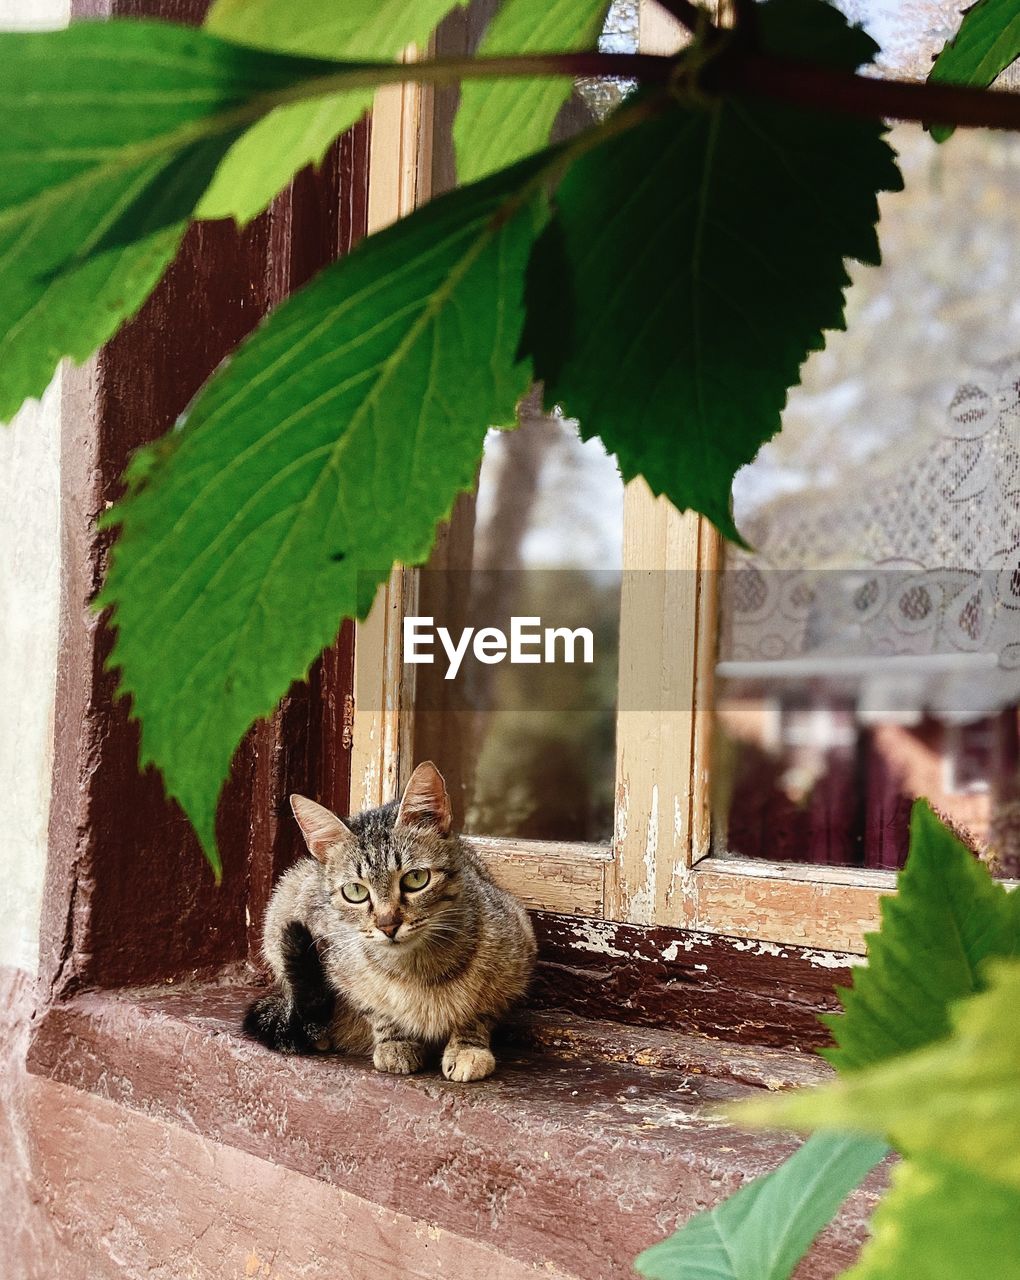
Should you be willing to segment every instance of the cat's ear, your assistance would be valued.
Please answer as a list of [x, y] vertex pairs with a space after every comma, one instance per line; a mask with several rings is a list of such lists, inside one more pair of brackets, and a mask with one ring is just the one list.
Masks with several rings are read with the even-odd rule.
[[412, 826], [431, 826], [444, 835], [448, 834], [452, 825], [452, 810], [444, 780], [433, 762], [428, 761], [417, 766], [408, 782], [401, 799], [395, 825]]
[[292, 794], [290, 798], [291, 808], [300, 827], [310, 853], [320, 862], [325, 862], [330, 850], [355, 839], [348, 827], [327, 808], [299, 794]]

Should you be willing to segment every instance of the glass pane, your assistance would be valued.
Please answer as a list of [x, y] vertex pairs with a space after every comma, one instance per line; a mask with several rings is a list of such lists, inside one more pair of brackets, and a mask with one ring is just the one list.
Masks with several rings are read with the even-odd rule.
[[[515, 432], [489, 432], [475, 495], [461, 498], [427, 568], [420, 574], [417, 613], [458, 636], [467, 628], [494, 627], [509, 635], [512, 617], [533, 619], [540, 628], [587, 629], [592, 635], [592, 662], [565, 662], [561, 647], [554, 663], [484, 664], [469, 652], [456, 678], [448, 681], [444, 662], [403, 669], [415, 671], [414, 759], [433, 758], [445, 774], [461, 829], [476, 835], [587, 842], [607, 841], [612, 837], [615, 789], [615, 735], [622, 554], [623, 484], [615, 464], [597, 441], [581, 442], [575, 423], [541, 413], [533, 397], [521, 409], [521, 425]], [[631, 86], [616, 80], [581, 81], [557, 120], [552, 136], [563, 139], [610, 111]], [[639, 0], [615, 0], [608, 11], [601, 46], [618, 51], [637, 50]]]
[[[458, 817], [469, 834], [599, 842], [612, 835], [623, 491], [616, 465], [597, 442], [581, 442], [574, 424], [529, 409], [517, 431], [489, 433], [476, 496], [462, 500], [429, 568], [421, 574], [417, 615], [432, 617], [457, 637], [467, 628], [495, 627], [509, 636], [513, 617], [535, 619], [529, 627], [586, 628], [592, 632], [593, 661], [586, 663], [580, 641], [573, 662], [565, 662], [562, 644], [553, 663], [485, 664], [469, 653], [455, 680], [446, 680], [446, 661], [416, 666], [415, 759], [434, 758], [447, 777]], [[528, 655], [545, 651], [534, 645]]]
[[[736, 480], [736, 520], [756, 554], [731, 554], [723, 583], [716, 756], [717, 848], [728, 853], [785, 860], [896, 867], [905, 856], [910, 803], [925, 794], [1001, 874], [1020, 874], [1020, 294], [1020, 138], [960, 131], [941, 149], [914, 127], [899, 126], [889, 135], [904, 168], [906, 191], [882, 198], [882, 268], [853, 267], [846, 333], [829, 334], [826, 350], [810, 358], [784, 417], [784, 430]], [[885, 71], [923, 75], [933, 51], [958, 21], [958, 5], [848, 5], [886, 44]]]

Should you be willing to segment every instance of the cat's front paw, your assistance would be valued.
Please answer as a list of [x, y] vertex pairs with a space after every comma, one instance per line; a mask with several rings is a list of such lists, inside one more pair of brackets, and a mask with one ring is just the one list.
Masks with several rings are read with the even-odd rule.
[[391, 1074], [410, 1074], [420, 1070], [424, 1063], [424, 1051], [420, 1045], [411, 1041], [389, 1041], [375, 1046], [373, 1057], [373, 1064], [376, 1070]]
[[495, 1058], [489, 1049], [471, 1046], [473, 1047], [447, 1047], [442, 1060], [442, 1072], [448, 1080], [459, 1082], [469, 1082], [483, 1079], [492, 1074], [495, 1068]]

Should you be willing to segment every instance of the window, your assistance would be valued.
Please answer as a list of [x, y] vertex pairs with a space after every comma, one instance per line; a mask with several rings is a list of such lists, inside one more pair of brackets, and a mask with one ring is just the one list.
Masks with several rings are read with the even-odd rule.
[[[898, 125], [890, 132], [907, 180], [905, 192], [882, 198], [883, 267], [854, 269], [847, 332], [831, 336], [826, 350], [809, 360], [790, 400], [783, 431], [737, 479], [737, 513], [756, 554], [732, 553], [722, 592], [716, 795], [717, 845], [731, 854], [823, 865], [897, 868], [906, 856], [910, 803], [925, 794], [1000, 875], [1020, 875], [1018, 744], [1020, 729], [1020, 304], [1014, 288], [1020, 266], [1020, 234], [1013, 215], [1020, 190], [1020, 147], [1014, 137], [963, 131], [938, 150], [917, 130]], [[914, 53], [896, 71], [924, 70]]]
[[[571, 425], [540, 412], [533, 398], [523, 409], [517, 431], [489, 433], [475, 495], [464, 495], [429, 567], [418, 575], [416, 612], [457, 635], [491, 625], [512, 638], [516, 616], [527, 663], [482, 663], [469, 654], [451, 681], [447, 657], [414, 668], [414, 757], [440, 759], [464, 831], [472, 835], [607, 843], [613, 835], [615, 740], [623, 503], [623, 486], [614, 463], [596, 441], [583, 443]], [[550, 645], [557, 662], [546, 662]], [[550, 639], [543, 624], [557, 628]]]
[[[354, 774], [363, 804], [393, 793], [412, 760], [431, 754], [450, 770], [468, 833], [498, 872], [531, 906], [618, 921], [676, 927], [858, 954], [905, 852], [905, 823], [914, 794], [927, 794], [1008, 873], [1013, 853], [995, 855], [994, 830], [1017, 830], [1017, 703], [1010, 647], [908, 645], [901, 654], [880, 635], [845, 654], [815, 639], [838, 618], [834, 590], [877, 615], [879, 591], [920, 636], [923, 593], [947, 563], [973, 582], [977, 551], [962, 537], [946, 551], [946, 530], [962, 530], [929, 495], [963, 482], [968, 503], [978, 500], [973, 478], [962, 480], [992, 405], [1009, 401], [1011, 369], [978, 385], [970, 372], [980, 359], [1019, 348], [1020, 317], [1008, 312], [1020, 245], [1009, 216], [1020, 180], [1020, 151], [1012, 139], [975, 136], [935, 156], [914, 130], [894, 132], [915, 195], [885, 197], [883, 269], [856, 272], [849, 329], [809, 362], [790, 407], [785, 435], [737, 479], [738, 517], [759, 549], [756, 557], [722, 550], [712, 526], [654, 499], [641, 483], [614, 488], [611, 474], [556, 422], [533, 416], [516, 437], [496, 437], [486, 452], [477, 499], [463, 500], [425, 573], [397, 573], [359, 636]], [[436, 670], [401, 663], [401, 619], [406, 614], [454, 617], [443, 595], [463, 604], [481, 569], [512, 577], [516, 600], [552, 545], [586, 581], [596, 627], [604, 630], [617, 675], [557, 717], [555, 691], [544, 685], [543, 711], [525, 708], [511, 678], [490, 678], [455, 705]], [[839, 548], [873, 547], [882, 518], [873, 482], [870, 503], [835, 507], [819, 481], [834, 448], [892, 476], [887, 507], [915, 556], [894, 549], [861, 563], [838, 559]], [[947, 34], [939, 5], [916, 6], [908, 16], [874, 0], [853, 9], [884, 44], [886, 71], [923, 76], [929, 51]], [[985, 636], [989, 616], [1013, 605], [1005, 557], [995, 592], [983, 603], [957, 581], [958, 625]], [[563, 511], [544, 516], [534, 499], [557, 450], [572, 455], [575, 469]], [[904, 446], [946, 430], [946, 406], [964, 462], [925, 447], [920, 454], [933, 478], [895, 469]], [[989, 688], [980, 715], [939, 714], [930, 691], [974, 690], [977, 671]], [[999, 542], [1020, 546], [1015, 485], [994, 499]], [[676, 31], [653, 4], [640, 8], [643, 48], [677, 40]], [[822, 562], [826, 595], [803, 567], [816, 565], [822, 528], [838, 560]], [[400, 119], [428, 133], [419, 94]], [[579, 553], [578, 505], [592, 527]], [[969, 234], [968, 214], [980, 206], [981, 238]], [[604, 548], [617, 528], [623, 535], [619, 558]], [[1016, 419], [1002, 428], [1017, 457]], [[612, 837], [602, 796], [613, 790]], [[615, 746], [610, 760], [608, 716], [615, 712]], [[949, 236], [943, 221], [946, 208], [958, 211]], [[588, 104], [597, 110], [599, 91], [584, 87]]]

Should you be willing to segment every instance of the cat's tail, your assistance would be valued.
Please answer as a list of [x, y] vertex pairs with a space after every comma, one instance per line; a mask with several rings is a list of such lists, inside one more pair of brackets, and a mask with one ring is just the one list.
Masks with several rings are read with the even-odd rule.
[[329, 985], [314, 938], [304, 924], [293, 920], [285, 928], [282, 939], [282, 950], [289, 994], [278, 989], [255, 1001], [247, 1011], [243, 1024], [245, 1033], [273, 1050], [286, 1053], [309, 1053], [328, 1045], [330, 1027], [336, 1007], [336, 995]]

